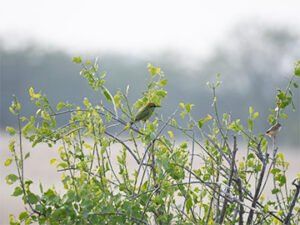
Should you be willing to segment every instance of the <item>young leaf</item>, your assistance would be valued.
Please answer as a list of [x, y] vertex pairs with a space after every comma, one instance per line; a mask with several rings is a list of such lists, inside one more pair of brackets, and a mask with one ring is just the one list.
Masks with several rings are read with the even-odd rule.
[[253, 111], [253, 107], [251, 105], [249, 108], [249, 115], [252, 115]]
[[187, 103], [186, 105], [185, 103], [185, 110], [189, 113], [190, 113], [194, 105], [192, 104]]
[[54, 165], [52, 164], [57, 163], [57, 159], [54, 158], [50, 160], [50, 165]]
[[164, 97], [168, 94], [167, 93], [165, 90], [158, 90], [156, 93], [157, 96]]
[[108, 101], [112, 102], [112, 98], [113, 100], [112, 96], [109, 91], [105, 88], [103, 91], [103, 93], [105, 97]]
[[164, 79], [162, 80], [160, 80], [159, 83], [160, 86], [165, 86], [168, 82], [168, 80]]
[[294, 75], [299, 76], [300, 76], [300, 59], [297, 63], [296, 61], [294, 72]]
[[12, 196], [16, 196], [14, 197], [21, 195], [23, 192], [21, 188], [20, 187], [16, 187], [12, 195]]
[[13, 161], [12, 158], [7, 158], [5, 162], [4, 163], [5, 166], [9, 166], [12, 162]]
[[174, 135], [172, 131], [168, 131], [168, 133], [171, 139], [172, 137], [173, 139]]
[[109, 91], [104, 85], [103, 88], [103, 93], [107, 100], [113, 103], [114, 109], [116, 116], [117, 118], [118, 116], [117, 108], [114, 98]]
[[[21, 212], [19, 215], [19, 220], [23, 221], [29, 217], [29, 216], [28, 212], [24, 211], [25, 212]], [[25, 224], [27, 224], [26, 221]]]
[[76, 63], [77, 64], [78, 64], [82, 63], [82, 60], [80, 56], [77, 56], [72, 58], [72, 62]]
[[28, 202], [32, 204], [36, 204], [37, 203], [39, 199], [38, 195], [32, 194], [34, 193], [29, 193], [27, 196], [27, 198]]
[[19, 177], [14, 174], [10, 174], [8, 175], [7, 175], [5, 179], [6, 179], [6, 183], [10, 185], [14, 183], [18, 178]]
[[67, 105], [63, 102], [59, 102], [56, 107], [57, 112], [58, 111], [62, 108], [66, 106]]
[[33, 87], [30, 87], [29, 92], [29, 94], [32, 100], [37, 99], [41, 97], [41, 94], [39, 93], [35, 93]]
[[150, 64], [148, 64], [148, 70], [151, 76], [157, 75], [161, 75], [161, 69], [159, 67], [155, 67]]
[[16, 134], [16, 130], [12, 127], [6, 127], [6, 131], [10, 134], [8, 135], [14, 136], [12, 135]]
[[117, 108], [120, 104], [121, 102], [121, 99], [119, 95], [117, 93], [114, 97], [114, 100]]
[[198, 121], [198, 125], [200, 129], [203, 127], [204, 123], [205, 123], [213, 118], [212, 117], [209, 113], [206, 118], [200, 119]]
[[26, 159], [30, 157], [30, 152], [27, 152], [25, 155], [24, 159]]

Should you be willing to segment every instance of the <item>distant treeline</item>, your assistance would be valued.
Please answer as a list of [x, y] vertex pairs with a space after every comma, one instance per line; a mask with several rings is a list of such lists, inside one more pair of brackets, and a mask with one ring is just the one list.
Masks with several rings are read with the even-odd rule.
[[[168, 96], [160, 111], [166, 117], [175, 110], [180, 102], [188, 102], [195, 105], [194, 114], [197, 118], [206, 117], [207, 113], [212, 113], [211, 104], [212, 99], [210, 91], [205, 82], [214, 80], [217, 73], [221, 74], [222, 85], [217, 91], [219, 107], [221, 112], [231, 112], [233, 118], [237, 116], [244, 119], [243, 124], [247, 124], [248, 110], [250, 105], [260, 113], [258, 132], [265, 130], [268, 126], [266, 117], [269, 109], [274, 108], [274, 99], [277, 87], [284, 87], [287, 83], [287, 79], [292, 72], [293, 63], [300, 58], [298, 37], [283, 29], [274, 29], [257, 26], [240, 26], [234, 32], [215, 48], [214, 54], [205, 59], [201, 59], [194, 67], [187, 67], [179, 53], [173, 52], [165, 52], [158, 54], [153, 58], [147, 57], [142, 58], [113, 54], [93, 53], [82, 57], [92, 59], [98, 57], [101, 70], [107, 71], [107, 85], [113, 93], [130, 85], [130, 101], [134, 102], [141, 95], [148, 77], [147, 64], [151, 63], [162, 68], [169, 82], [167, 86]], [[100, 97], [89, 89], [85, 80], [79, 75], [80, 67], [71, 62], [72, 56], [62, 51], [46, 51], [42, 48], [33, 45], [23, 49], [7, 50], [0, 42], [0, 100], [1, 104], [0, 111], [0, 128], [4, 129], [7, 125], [15, 124], [15, 119], [10, 115], [8, 108], [12, 100], [12, 95], [16, 95], [22, 104], [22, 112], [26, 115], [34, 113], [35, 109], [33, 105], [29, 103], [28, 89], [32, 86], [36, 91], [40, 90], [47, 95], [54, 105], [60, 101], [67, 101], [71, 103], [81, 104], [84, 97], [88, 97], [94, 102], [101, 101]], [[297, 91], [295, 101], [297, 112], [290, 114], [288, 121], [283, 121], [284, 127], [282, 133], [281, 140], [292, 145], [300, 145], [299, 135], [300, 131], [300, 103], [299, 91]]]

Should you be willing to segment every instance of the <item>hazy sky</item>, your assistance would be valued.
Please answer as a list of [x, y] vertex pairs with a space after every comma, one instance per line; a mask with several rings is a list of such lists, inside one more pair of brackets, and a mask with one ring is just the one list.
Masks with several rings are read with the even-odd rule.
[[15, 0], [0, 0], [0, 38], [4, 37], [6, 47], [18, 47], [33, 40], [38, 42], [49, 48], [60, 47], [75, 52], [94, 50], [105, 50], [126, 53], [136, 54], [148, 52], [153, 53], [162, 50], [170, 50], [185, 51], [192, 55], [201, 55], [210, 51], [216, 43], [223, 40], [233, 27], [243, 21], [261, 23], [269, 23], [273, 26], [288, 26], [295, 29], [299, 29], [300, 13], [300, 0], [260, 0], [244, 1], [238, 0], [216, 1], [199, 1], [154, 0], [150, 1], [136, 0], [104, 0], [71, 1], [53, 0], [48, 1], [34, 0], [19, 1]]

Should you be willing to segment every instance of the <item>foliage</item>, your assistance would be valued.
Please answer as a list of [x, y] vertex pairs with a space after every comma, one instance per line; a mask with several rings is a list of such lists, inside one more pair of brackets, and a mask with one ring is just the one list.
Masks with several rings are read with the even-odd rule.
[[[15, 96], [9, 111], [17, 117], [18, 128], [8, 127], [7, 131], [12, 137], [9, 146], [11, 156], [5, 162], [6, 166], [16, 163], [17, 172], [6, 177], [7, 184], [16, 184], [12, 196], [21, 197], [27, 208], [17, 216], [10, 215], [10, 224], [32, 223], [47, 224], [236, 224], [300, 224], [300, 204], [298, 196], [300, 188], [299, 177], [293, 181], [294, 186], [289, 187], [286, 174], [289, 164], [285, 161], [283, 153], [279, 152], [275, 137], [269, 139], [262, 133], [254, 134], [253, 130], [259, 114], [250, 106], [247, 127], [243, 127], [243, 121], [237, 118], [233, 119], [229, 113], [219, 114], [217, 102], [216, 90], [221, 84], [219, 80], [207, 84], [212, 89], [214, 114], [203, 118], [194, 118], [191, 114], [194, 104], [180, 103], [178, 108], [166, 119], [155, 117], [144, 123], [136, 124], [130, 123], [139, 109], [149, 102], [162, 106], [167, 94], [164, 88], [168, 83], [161, 68], [148, 64], [149, 78], [148, 85], [141, 98], [132, 104], [128, 101], [129, 87], [124, 91], [120, 90], [112, 94], [105, 85], [105, 72], [100, 71], [97, 62], [84, 61], [79, 57], [74, 57], [73, 62], [82, 65], [81, 75], [87, 80], [92, 90], [101, 92], [102, 100], [97, 104], [93, 104], [89, 99], [83, 98], [83, 107], [60, 101], [55, 107], [50, 103], [47, 96], [30, 88], [29, 94], [37, 109], [35, 115], [25, 117], [21, 115], [21, 105]], [[54, 187], [45, 190], [41, 183], [38, 192], [33, 191], [34, 182], [24, 176], [24, 165], [32, 152], [24, 149], [22, 144], [24, 138], [32, 143], [33, 147], [44, 142], [51, 148], [56, 148], [60, 156], [49, 161], [62, 175], [61, 180], [65, 192], [58, 192]], [[275, 107], [267, 118], [271, 126], [286, 118], [285, 110], [293, 104], [293, 88], [299, 88], [293, 77], [299, 76], [299, 61], [295, 69], [295, 74], [290, 80], [286, 90], [278, 90], [275, 100]], [[265, 198], [267, 194], [265, 188], [268, 181], [272, 181], [273, 187], [270, 194], [275, 198]], [[237, 143], [247, 143], [246, 152], [242, 158], [237, 158], [238, 149], [245, 148]], [[175, 137], [178, 132], [184, 135], [186, 140], [180, 143]], [[57, 120], [61, 118], [65, 119], [67, 114], [68, 118], [63, 126], [58, 126]], [[117, 152], [117, 166], [114, 165], [113, 151]], [[181, 114], [181, 122], [174, 119], [176, 114]]]

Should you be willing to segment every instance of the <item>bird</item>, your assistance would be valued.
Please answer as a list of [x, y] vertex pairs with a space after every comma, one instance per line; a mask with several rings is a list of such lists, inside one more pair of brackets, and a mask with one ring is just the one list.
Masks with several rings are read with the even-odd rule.
[[281, 130], [282, 126], [280, 123], [276, 123], [276, 124], [272, 126], [266, 131], [266, 135], [267, 135], [272, 138], [275, 138], [279, 131]]
[[135, 123], [136, 122], [140, 121], [144, 121], [144, 122], [148, 120], [152, 115], [155, 109], [155, 108], [160, 107], [160, 106], [152, 102], [147, 103], [146, 105], [139, 109], [135, 117], [131, 123], [130, 123], [131, 125]]

